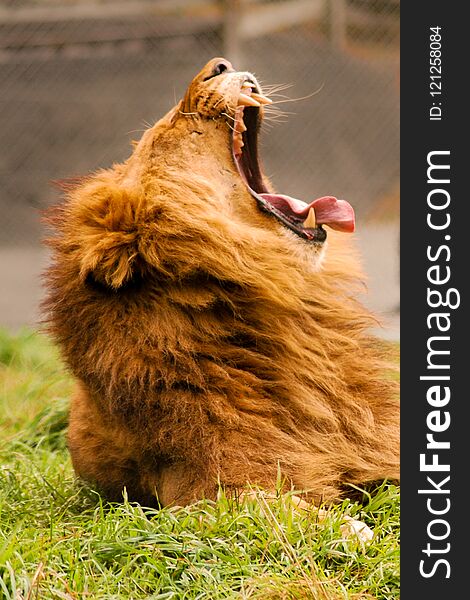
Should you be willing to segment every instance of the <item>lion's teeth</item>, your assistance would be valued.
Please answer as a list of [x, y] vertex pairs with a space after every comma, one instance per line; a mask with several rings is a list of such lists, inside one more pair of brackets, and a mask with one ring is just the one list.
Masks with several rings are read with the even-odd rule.
[[316, 221], [315, 212], [312, 206], [309, 211], [308, 215], [306, 219], [303, 223], [303, 227], [308, 228], [315, 228], [316, 226]]
[[233, 146], [235, 154], [241, 154], [241, 150], [244, 145], [241, 135], [235, 135], [234, 137]]
[[272, 104], [272, 100], [269, 98], [263, 95], [254, 92], [251, 94], [251, 98], [255, 99], [257, 101], [261, 104]]
[[241, 121], [237, 121], [236, 127], [236, 131], [240, 133], [247, 131], [247, 128], [244, 123], [243, 120], [239, 120]]
[[238, 105], [245, 106], [250, 106], [259, 107], [261, 106], [260, 102], [259, 102], [255, 99], [254, 98], [242, 93], [240, 93], [238, 101]]

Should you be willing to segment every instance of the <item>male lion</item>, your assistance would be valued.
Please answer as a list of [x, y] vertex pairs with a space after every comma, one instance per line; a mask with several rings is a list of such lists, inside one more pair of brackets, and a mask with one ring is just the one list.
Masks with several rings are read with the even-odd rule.
[[67, 190], [66, 200], [50, 218], [55, 230], [52, 264], [46, 275], [48, 291], [46, 303], [50, 329], [78, 383], [71, 407], [68, 441], [76, 474], [96, 485], [110, 500], [120, 500], [125, 487], [129, 498], [145, 504], [187, 504], [203, 497], [215, 498], [220, 485], [229, 491], [242, 490], [247, 483], [273, 491], [281, 473], [286, 488], [300, 490], [315, 503], [338, 500], [349, 485], [399, 478], [398, 400], [395, 387], [384, 375], [379, 344], [366, 333], [372, 319], [353, 297], [352, 289], [358, 275], [354, 257], [342, 240], [354, 227], [354, 215], [349, 203], [328, 196], [308, 203], [274, 192], [260, 169], [257, 144], [265, 104], [269, 103], [252, 73], [235, 71], [227, 60], [215, 58], [193, 80], [181, 101], [141, 137], [128, 161], [87, 177]]

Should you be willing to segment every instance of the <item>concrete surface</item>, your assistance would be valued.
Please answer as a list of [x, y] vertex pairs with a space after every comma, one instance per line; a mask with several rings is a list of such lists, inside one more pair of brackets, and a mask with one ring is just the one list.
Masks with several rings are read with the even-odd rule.
[[399, 263], [400, 259], [399, 250], [399, 220], [388, 222], [370, 223], [358, 232], [357, 238], [363, 261], [364, 268], [367, 278], [368, 293], [363, 298], [364, 303], [375, 313], [382, 325], [374, 330], [377, 335], [385, 339], [396, 341], [400, 340], [400, 296]]

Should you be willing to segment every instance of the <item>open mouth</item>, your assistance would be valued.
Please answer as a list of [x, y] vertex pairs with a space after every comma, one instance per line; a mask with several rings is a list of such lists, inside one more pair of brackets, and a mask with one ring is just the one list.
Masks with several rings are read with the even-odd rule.
[[236, 166], [250, 193], [257, 201], [261, 209], [277, 218], [285, 226], [305, 240], [322, 244], [326, 240], [327, 234], [323, 227], [325, 225], [342, 232], [353, 232], [355, 227], [354, 210], [349, 203], [331, 196], [319, 198], [309, 203], [287, 195], [270, 193], [264, 185], [258, 155], [258, 136], [261, 124], [260, 109], [262, 105], [271, 104], [271, 100], [259, 92], [256, 84], [248, 79], [242, 85], [236, 110], [232, 141], [232, 151]]

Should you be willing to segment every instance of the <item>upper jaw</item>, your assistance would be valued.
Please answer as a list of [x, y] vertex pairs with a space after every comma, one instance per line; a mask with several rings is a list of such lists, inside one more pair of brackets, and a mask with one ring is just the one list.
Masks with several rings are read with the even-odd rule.
[[[250, 73], [244, 80], [243, 80], [237, 100], [234, 117], [233, 134], [233, 151], [235, 159], [239, 159], [242, 155], [242, 149], [245, 143], [244, 134], [247, 130], [244, 120], [244, 113], [246, 109], [251, 108], [259, 109], [265, 105], [272, 104], [272, 100], [262, 93], [254, 77]], [[259, 111], [257, 117], [259, 118]]]

